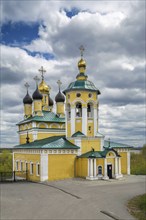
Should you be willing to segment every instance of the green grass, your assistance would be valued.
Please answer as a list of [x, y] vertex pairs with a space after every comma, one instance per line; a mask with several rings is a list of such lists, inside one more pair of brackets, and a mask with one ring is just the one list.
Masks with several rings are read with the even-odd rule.
[[142, 194], [144, 195], [137, 196], [132, 199], [128, 202], [128, 209], [131, 214], [132, 215], [139, 220], [145, 220], [146, 218], [146, 194]]
[[136, 175], [146, 175], [146, 159], [144, 155], [142, 154], [136, 154], [132, 153], [131, 156], [131, 174]]

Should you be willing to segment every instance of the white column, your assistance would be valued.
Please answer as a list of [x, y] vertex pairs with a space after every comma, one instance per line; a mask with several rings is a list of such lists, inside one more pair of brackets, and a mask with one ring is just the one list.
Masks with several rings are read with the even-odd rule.
[[120, 156], [118, 161], [119, 163], [118, 169], [119, 167], [119, 176], [122, 177], [123, 175], [121, 173], [121, 159]]
[[96, 179], [96, 159], [94, 159], [94, 176]]
[[93, 178], [93, 161], [94, 160], [90, 159], [90, 177]]
[[94, 108], [94, 136], [96, 136], [97, 132], [97, 110], [98, 109]]
[[75, 132], [75, 107], [71, 107], [71, 134], [72, 136]]
[[115, 157], [115, 178], [119, 177], [118, 176], [118, 164], [117, 159], [119, 158]]
[[105, 157], [104, 162], [104, 175], [103, 179], [109, 179], [109, 177], [107, 175], [107, 159]]
[[39, 132], [35, 131], [34, 131], [32, 132], [33, 136], [33, 141], [37, 140], [37, 133]]
[[43, 181], [48, 180], [48, 154], [43, 153], [39, 156], [41, 156], [40, 159], [40, 180]]
[[87, 107], [83, 107], [82, 110], [82, 133], [86, 135], [87, 135]]
[[130, 175], [130, 151], [128, 151], [127, 154], [127, 174]]

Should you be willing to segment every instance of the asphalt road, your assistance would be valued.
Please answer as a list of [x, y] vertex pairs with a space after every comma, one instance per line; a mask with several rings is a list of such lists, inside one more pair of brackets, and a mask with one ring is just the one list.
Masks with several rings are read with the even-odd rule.
[[118, 180], [104, 181], [103, 180], [89, 181], [80, 179], [76, 179], [57, 181], [47, 182], [43, 184], [22, 182], [1, 184], [0, 187], [0, 220], [7, 220], [11, 219], [16, 220], [35, 219], [39, 220], [50, 219], [95, 219], [104, 220], [108, 219], [110, 220], [114, 219], [129, 220], [135, 219], [128, 213], [126, 206], [128, 200], [134, 196], [142, 194], [146, 192], [146, 176], [125, 176], [122, 180]]

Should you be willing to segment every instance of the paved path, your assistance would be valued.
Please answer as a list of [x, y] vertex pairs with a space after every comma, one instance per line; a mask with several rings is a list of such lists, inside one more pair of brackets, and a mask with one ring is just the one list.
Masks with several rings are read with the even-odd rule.
[[12, 220], [33, 219], [41, 220], [48, 219], [89, 219], [110, 220], [114, 219], [127, 220], [132, 220], [133, 218], [128, 212], [126, 208], [126, 204], [128, 200], [134, 196], [145, 193], [146, 180], [146, 176], [126, 176], [123, 180], [99, 181], [90, 181], [79, 179], [66, 180], [58, 181], [47, 182], [43, 184], [29, 183], [11, 183], [1, 184], [1, 204], [0, 202], [1, 210], [0, 219], [3, 220], [14, 219]]

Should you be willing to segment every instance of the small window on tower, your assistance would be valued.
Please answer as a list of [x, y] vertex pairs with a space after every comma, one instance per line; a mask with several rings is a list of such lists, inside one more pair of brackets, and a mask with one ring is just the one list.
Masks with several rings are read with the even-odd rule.
[[68, 99], [70, 99], [70, 95], [68, 93]]
[[82, 104], [81, 103], [77, 103], [76, 106], [76, 117], [82, 117]]
[[92, 96], [91, 92], [90, 94], [89, 92], [88, 97], [91, 98]]
[[76, 96], [79, 97], [82, 95], [79, 93], [77, 93]]

